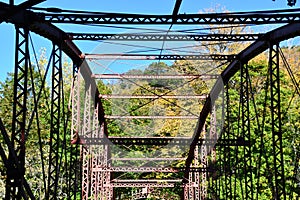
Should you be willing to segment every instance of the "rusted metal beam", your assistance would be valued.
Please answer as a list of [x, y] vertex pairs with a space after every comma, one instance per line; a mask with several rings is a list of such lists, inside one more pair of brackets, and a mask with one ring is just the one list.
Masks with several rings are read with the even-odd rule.
[[144, 188], [147, 187], [155, 188], [153, 187], [164, 188], [174, 188], [176, 184], [174, 183], [133, 183], [127, 182], [129, 183], [112, 183], [108, 184], [107, 188], [108, 187], [119, 187], [117, 188], [124, 187], [122, 188], [127, 187], [135, 187], [133, 188], [142, 187]]
[[194, 115], [187, 116], [189, 115], [185, 116], [129, 116], [115, 115], [111, 116], [113, 115], [108, 116], [110, 115], [105, 115], [105, 118], [108, 119], [198, 119], [198, 116], [192, 116]]
[[174, 161], [183, 160], [186, 158], [174, 158], [176, 157], [172, 158], [174, 157], [170, 158], [172, 157], [164, 158], [158, 158], [154, 157], [152, 158], [148, 157], [138, 158], [122, 158], [112, 157], [111, 160], [114, 161]]
[[71, 40], [84, 40], [97, 41], [101, 40], [124, 41], [219, 41], [217, 42], [224, 41], [233, 41], [237, 42], [246, 41], [251, 41], [259, 39], [263, 34], [167, 34], [169, 35], [163, 34], [137, 34], [133, 33], [129, 34], [107, 34], [87, 33], [67, 33]]
[[198, 79], [196, 78], [205, 79], [216, 79], [221, 75], [213, 74], [202, 74], [198, 75], [184, 74], [163, 75], [150, 75], [140, 74], [142, 75], [136, 74], [92, 74], [91, 76], [92, 78], [101, 79]]
[[[184, 168], [179, 168], [161, 167], [134, 167], [136, 166], [128, 167], [119, 167], [115, 166], [117, 167], [98, 167], [91, 169], [94, 171], [99, 171], [104, 172], [102, 171], [109, 172], [156, 172], [173, 173], [182, 172], [186, 169]], [[208, 168], [198, 167], [196, 168], [190, 168], [190, 171], [195, 172], [211, 172], [216, 170], [212, 168]]]
[[162, 96], [158, 95], [119, 95], [115, 94], [109, 95], [104, 95], [100, 94], [99, 97], [105, 99], [204, 99], [208, 96], [206, 95], [160, 95]]
[[14, 76], [13, 99], [14, 103], [12, 113], [11, 136], [11, 143], [17, 157], [17, 163], [15, 163], [13, 158], [12, 151], [9, 152], [8, 162], [10, 166], [6, 169], [7, 173], [5, 199], [21, 199], [21, 197], [25, 198], [24, 192], [23, 190], [24, 184], [23, 180], [25, 175], [25, 159], [26, 153], [25, 149], [26, 139], [27, 111], [28, 101], [27, 103], [28, 88], [29, 60], [30, 60], [28, 44], [29, 44], [29, 30], [26, 28], [21, 28], [18, 26], [16, 26], [16, 37], [15, 60]]
[[222, 54], [199, 55], [193, 54], [195, 55], [189, 54], [191, 55], [174, 55], [168, 54], [170, 55], [164, 54], [160, 55], [150, 54], [122, 54], [90, 54], [86, 53], [84, 58], [91, 60], [126, 60], [232, 60], [236, 58], [236, 56], [234, 55], [220, 55]]
[[250, 12], [228, 13], [220, 13], [186, 14], [181, 14], [177, 15], [175, 19], [173, 15], [153, 15], [137, 14], [115, 13], [88, 14], [64, 13], [39, 13], [39, 20], [44, 22], [59, 23], [86, 24], [183, 24], [189, 25], [196, 24], [206, 24], [204, 25], [213, 24], [257, 24], [269, 24], [288, 23], [292, 23], [299, 22], [300, 18], [300, 14], [297, 12], [293, 12], [292, 9], [288, 12], [284, 11], [268, 11], [268, 13], [258, 12], [248, 13]]
[[[107, 138], [96, 138], [80, 137], [82, 138], [81, 142], [85, 145], [105, 145], [103, 144], [112, 145], [190, 145], [193, 140], [193, 138], [189, 137], [115, 137], [111, 136]], [[241, 138], [237, 139], [219, 139], [215, 138], [217, 139], [199, 139], [199, 141], [198, 145], [211, 146], [247, 146], [249, 145], [249, 141], [245, 141], [245, 140]]]
[[165, 182], [174, 183], [179, 183], [183, 181], [180, 179], [133, 179], [135, 180], [129, 179], [113, 179], [112, 182], [119, 183], [131, 183], [129, 182], [134, 183], [161, 183]]

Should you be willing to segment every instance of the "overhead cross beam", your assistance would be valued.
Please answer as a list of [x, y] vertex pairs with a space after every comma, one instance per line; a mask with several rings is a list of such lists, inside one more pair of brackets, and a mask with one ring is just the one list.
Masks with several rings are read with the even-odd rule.
[[[109, 172], [154, 172], [173, 173], [182, 172], [186, 169], [185, 168], [179, 167], [174, 168], [172, 167], [158, 167], [160, 166], [150, 167], [141, 166], [139, 167], [133, 166], [129, 167], [125, 167], [119, 166], [121, 167], [116, 166], [118, 167], [102, 167], [93, 168], [93, 171], [99, 171], [104, 172], [102, 171]], [[208, 168], [198, 167], [196, 168], [190, 168], [189, 170], [192, 172], [212, 172], [217, 170], [213, 168]]]
[[[83, 144], [88, 145], [102, 145], [106, 144], [113, 145], [181, 145], [185, 146], [190, 145], [191, 141], [192, 143], [192, 138], [188, 137], [115, 137], [111, 136], [107, 138], [86, 138], [86, 137], [82, 139]], [[249, 141], [245, 141], [244, 139], [240, 138], [238, 139], [218, 139], [220, 140], [212, 139], [201, 139], [198, 141], [198, 145], [202, 144], [204, 146], [247, 146], [249, 145]]]
[[217, 13], [195, 14], [183, 14], [177, 15], [175, 20], [173, 15], [154, 15], [114, 13], [94, 14], [71, 14], [59, 13], [61, 14], [53, 13], [39, 13], [39, 19], [34, 19], [36, 20], [48, 22], [53, 23], [60, 23], [85, 24], [140, 24], [173, 24], [190, 25], [195, 24], [199, 25], [218, 24], [239, 24], [237, 25], [246, 24], [274, 24], [285, 23], [300, 22], [300, 14], [298, 11], [294, 13], [292, 9], [290, 12], [273, 12], [263, 13], [259, 12], [255, 13], [244, 12], [238, 13]]
[[207, 97], [207, 95], [117, 95], [114, 94], [110, 95], [100, 95], [100, 98], [107, 99], [206, 99]]
[[164, 74], [160, 75], [156, 75], [140, 74], [142, 75], [136, 74], [92, 74], [91, 77], [97, 79], [199, 79], [197, 78], [204, 80], [216, 79], [220, 76], [216, 74], [207, 74], [193, 75], [185, 74], [179, 75], [181, 74], [168, 75]]
[[86, 40], [97, 41], [101, 40], [126, 41], [240, 41], [251, 41], [259, 39], [259, 37], [263, 34], [167, 34], [169, 35], [161, 34], [106, 34], [86, 33], [68, 33], [70, 39], [75, 40]]
[[189, 54], [185, 55], [169, 54], [164, 54], [160, 55], [156, 54], [86, 54], [85, 57], [86, 59], [95, 60], [112, 60], [110, 59], [119, 60], [230, 60], [228, 61], [235, 59], [236, 55], [231, 55], [211, 54], [203, 55]]

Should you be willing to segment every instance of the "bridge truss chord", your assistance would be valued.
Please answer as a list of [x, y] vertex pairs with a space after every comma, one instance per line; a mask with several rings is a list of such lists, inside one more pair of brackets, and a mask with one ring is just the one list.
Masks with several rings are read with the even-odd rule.
[[170, 34], [166, 35], [162, 34], [95, 34], [89, 33], [91, 34], [79, 33], [68, 33], [68, 34], [72, 40], [105, 40], [136, 41], [240, 41], [251, 41], [259, 39], [259, 37], [263, 35], [261, 34], [233, 34], [229, 35], [225, 34]]

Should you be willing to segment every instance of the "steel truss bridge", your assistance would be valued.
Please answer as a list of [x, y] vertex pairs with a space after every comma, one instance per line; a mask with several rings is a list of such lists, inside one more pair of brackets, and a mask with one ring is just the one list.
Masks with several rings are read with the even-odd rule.
[[[179, 14], [180, 0], [176, 1], [172, 15], [155, 15], [85, 12], [74, 12], [53, 8], [34, 8], [44, 0], [29, 0], [18, 5], [2, 3], [0, 9], [0, 23], [8, 22], [14, 25], [16, 38], [12, 118], [12, 124], [5, 124], [0, 120], [1, 136], [0, 153], [5, 170], [5, 199], [38, 199], [37, 194], [33, 190], [34, 185], [27, 178], [28, 170], [26, 142], [32, 131], [31, 125], [34, 119], [39, 124], [39, 111], [38, 103], [43, 90], [36, 87], [30, 80], [32, 69], [29, 47], [31, 43], [30, 33], [35, 33], [52, 42], [50, 86], [51, 92], [49, 99], [51, 105], [49, 132], [47, 162], [40, 157], [43, 164], [42, 193], [44, 199], [57, 199], [59, 194], [64, 194], [66, 199], [118, 199], [117, 188], [137, 188], [131, 199], [144, 199], [158, 188], [177, 188], [182, 199], [257, 199], [262, 190], [269, 190], [272, 199], [291, 199], [300, 198], [297, 175], [299, 175], [299, 150], [294, 155], [292, 176], [286, 172], [286, 165], [284, 146], [286, 142], [285, 132], [287, 128], [282, 119], [285, 112], [281, 106], [282, 96], [280, 77], [283, 69], [281, 65], [290, 66], [280, 48], [281, 42], [300, 35], [300, 11], [296, 9], [254, 12], [197, 14]], [[246, 42], [250, 44], [241, 51], [234, 54], [225, 54], [221, 52], [194, 54], [183, 53], [167, 54], [162, 51], [158, 54], [152, 53], [129, 53], [111, 52], [100, 54], [82, 52], [75, 42], [80, 41], [105, 41], [139, 42], [144, 41], [185, 42], [189, 41], [210, 43], [211, 42]], [[176, 61], [211, 62], [221, 64], [223, 70], [202, 74], [198, 73], [150, 74], [104, 73], [94, 72], [87, 62], [102, 60]], [[144, 94], [103, 93], [98, 87], [98, 80], [121, 80], [136, 84], [140, 81], [151, 80], [177, 80], [189, 82], [197, 80], [212, 80], [215, 84], [207, 94], [174, 94], [174, 92], [158, 93], [154, 90]], [[194, 123], [194, 132], [188, 136], [154, 136], [110, 135], [109, 125], [115, 120], [173, 120], [190, 121]], [[184, 99], [202, 102], [200, 114], [194, 113], [179, 105], [172, 105], [186, 111], [176, 115], [167, 115], [157, 114], [142, 116], [125, 113], [112, 114], [106, 111], [104, 103], [116, 100], [133, 99], [154, 101], [161, 100], [168, 102]], [[262, 33], [248, 34], [242, 33], [220, 34], [174, 33], [170, 30], [173, 25], [229, 25], [233, 26], [248, 25], [267, 25], [278, 24], [278, 28]], [[249, 110], [257, 104], [253, 91], [248, 61], [268, 51], [267, 61], [269, 70], [265, 71], [268, 80], [264, 87], [266, 98], [265, 108], [270, 112], [259, 113], [255, 107], [255, 116]], [[88, 25], [164, 25], [170, 26], [168, 33], [139, 33], [85, 33], [85, 29], [77, 33], [63, 30], [60, 26], [65, 24]], [[121, 156], [114, 154], [114, 148], [129, 149], [145, 148], [149, 147], [186, 148], [185, 154], [157, 155], [151, 157]], [[73, 70], [70, 104], [68, 110], [64, 104], [63, 53], [72, 60]], [[161, 174], [176, 174], [176, 178], [148, 179], [134, 179], [122, 178], [126, 173]], [[295, 97], [300, 94], [299, 83], [290, 72]], [[29, 109], [28, 95], [34, 90], [34, 106]], [[229, 92], [234, 82], [239, 87], [235, 96]], [[264, 164], [270, 173], [260, 173], [260, 169]], [[265, 116], [264, 124], [258, 120], [258, 116]], [[264, 147], [266, 140], [271, 140], [271, 146]], [[177, 166], [171, 164], [180, 160], [183, 165]], [[253, 161], [260, 159], [259, 166], [254, 166]], [[153, 165], [144, 165], [145, 161], [157, 163]], [[233, 98], [238, 98], [238, 105], [233, 104]], [[232, 115], [234, 109], [238, 111], [238, 117]], [[41, 89], [45, 86], [45, 79], [49, 77], [45, 75]], [[238, 126], [233, 126], [234, 120], [238, 121]], [[296, 1], [288, 1], [289, 5], [293, 5]], [[32, 112], [31, 118], [27, 117], [28, 112]], [[219, 114], [223, 120], [220, 126]], [[47, 151], [40, 146], [40, 152]], [[264, 178], [266, 185], [260, 183]], [[220, 101], [223, 106], [220, 113]], [[251, 132], [254, 125], [256, 132]], [[268, 150], [268, 158], [264, 157]], [[265, 137], [266, 132], [271, 138]]]

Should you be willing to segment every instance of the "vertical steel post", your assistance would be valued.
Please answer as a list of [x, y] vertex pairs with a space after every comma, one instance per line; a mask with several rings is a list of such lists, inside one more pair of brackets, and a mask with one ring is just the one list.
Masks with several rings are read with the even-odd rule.
[[75, 199], [77, 198], [77, 194], [80, 190], [81, 185], [80, 182], [80, 163], [79, 158], [80, 156], [79, 151], [80, 153], [79, 142], [79, 134], [81, 126], [80, 125], [80, 97], [81, 99], [80, 90], [81, 79], [80, 72], [80, 68], [75, 64], [74, 63], [73, 70], [73, 80], [71, 92], [72, 103], [71, 108], [72, 112], [71, 119], [71, 140], [70, 153], [69, 174], [69, 181], [68, 185], [69, 189], [69, 199]]
[[49, 143], [50, 149], [49, 154], [48, 183], [48, 187], [46, 195], [46, 199], [57, 199], [57, 192], [59, 172], [59, 155], [60, 137], [60, 133], [61, 111], [62, 77], [62, 51], [60, 47], [54, 44], [53, 45], [53, 50], [52, 54], [53, 58], [52, 75], [51, 100], [51, 112], [50, 121], [51, 125], [50, 130], [50, 145]]
[[[207, 172], [205, 171], [203, 172], [201, 172], [201, 183], [199, 183], [200, 185], [200, 198], [198, 199], [206, 199], [207, 197]], [[207, 159], [208, 151], [207, 153], [208, 147], [209, 146], [202, 144], [200, 148], [200, 167], [205, 168], [207, 168]], [[206, 136], [206, 130], [204, 125], [202, 132], [203, 130], [203, 140], [205, 141], [207, 139]]]
[[[101, 183], [99, 183], [101, 180], [101, 173], [97, 169], [99, 162], [99, 155], [98, 155], [102, 146], [98, 145], [94, 145], [90, 148], [92, 148], [91, 153], [92, 151], [91, 171], [91, 195], [93, 199], [99, 199], [99, 193], [101, 189], [97, 186]], [[99, 119], [98, 114], [99, 116], [99, 102], [95, 102], [94, 114], [93, 119], [92, 138], [99, 138], [101, 133], [100, 132], [100, 128]]]
[[224, 172], [224, 168], [225, 164], [223, 159], [224, 147], [222, 146], [218, 146], [216, 149], [217, 153], [218, 152], [216, 156], [217, 156], [216, 161], [216, 166], [218, 167], [216, 175], [215, 184], [215, 189], [216, 195], [218, 199], [221, 197], [221, 190], [222, 192], [221, 182], [222, 176]]
[[25, 136], [26, 126], [27, 93], [28, 77], [29, 58], [28, 41], [28, 36], [29, 32], [27, 28], [21, 28], [16, 25], [16, 39], [15, 60], [14, 83], [13, 99], [14, 101], [13, 107], [12, 128], [11, 141], [12, 145], [15, 150], [20, 168], [20, 170], [17, 170], [16, 163], [13, 162], [13, 157], [10, 152], [9, 158], [9, 162], [10, 166], [7, 170], [6, 192], [5, 199], [20, 199], [22, 195], [23, 182], [25, 171], [25, 146], [26, 134]]
[[[240, 82], [241, 80], [240, 88], [241, 120], [241, 128], [240, 126], [241, 133], [241, 137], [246, 141], [250, 141], [251, 137], [250, 132], [250, 125], [249, 104], [250, 100], [249, 89], [250, 85], [249, 80], [248, 65], [243, 63], [240, 63]], [[245, 186], [244, 194], [244, 199], [253, 199], [253, 186], [252, 175], [251, 146], [249, 145], [245, 146], [243, 146], [243, 166]]]
[[74, 71], [73, 78], [73, 84], [71, 92], [72, 98], [72, 114], [71, 133], [71, 142], [74, 143], [79, 142], [79, 133], [81, 128], [80, 123], [80, 96], [81, 98], [80, 92], [81, 78], [80, 73], [80, 69], [78, 66], [74, 65], [73, 70]]
[[[194, 178], [194, 172], [190, 171], [189, 174], [188, 190], [188, 196], [189, 198], [187, 199], [194, 199], [194, 190], [193, 186], [194, 180], [193, 182]], [[195, 161], [195, 156], [194, 158], [194, 163]]]
[[[215, 106], [213, 105], [212, 107], [210, 121], [210, 127], [209, 138], [213, 140], [217, 140], [217, 130], [216, 113]], [[215, 198], [217, 197], [216, 190], [216, 171], [209, 173], [209, 183], [210, 181], [209, 188], [208, 188], [211, 198]], [[217, 157], [215, 145], [214, 147], [210, 147], [211, 155], [210, 164], [209, 162], [210, 167], [215, 167], [216, 163], [216, 157]]]
[[189, 193], [188, 189], [189, 191], [188, 184], [190, 183], [185, 183], [183, 187], [183, 198], [181, 199], [185, 200], [189, 200]]
[[[224, 161], [226, 164], [226, 174], [224, 178], [225, 183], [225, 198], [227, 199], [231, 199], [233, 198], [232, 193], [232, 166], [233, 168], [231, 161], [232, 163], [231, 154], [231, 150], [234, 150], [228, 146], [225, 146], [224, 155]], [[232, 139], [234, 138], [231, 132], [230, 127], [230, 100], [228, 88], [229, 87], [228, 83], [225, 87], [225, 91], [224, 99], [225, 97], [224, 106], [225, 106], [224, 111], [224, 138], [227, 139]]]
[[[102, 145], [94, 146], [92, 152], [91, 181], [91, 185], [92, 197], [95, 199], [102, 199], [111, 200], [113, 197], [113, 189], [110, 185], [110, 177], [111, 175], [109, 170], [108, 157], [108, 145], [104, 144]], [[92, 138], [98, 138], [105, 139], [105, 125], [101, 115], [103, 115], [101, 108], [100, 110], [101, 104], [100, 99], [96, 99], [96, 106], [94, 112], [93, 127], [93, 131]]]
[[284, 165], [283, 155], [282, 136], [282, 127], [281, 114], [280, 83], [280, 79], [279, 56], [279, 43], [275, 44], [270, 44], [269, 53], [269, 65], [270, 87], [270, 102], [271, 120], [272, 132], [273, 154], [273, 161], [275, 177], [275, 190], [274, 199], [278, 200], [281, 199], [285, 200], [286, 198], [285, 186]]
[[[91, 154], [90, 149], [90, 145], [88, 145], [82, 147], [82, 156], [83, 154], [82, 163], [82, 199], [86, 200], [89, 199], [90, 189], [90, 167], [91, 169], [90, 163], [91, 159], [90, 158]], [[83, 133], [84, 137], [91, 137], [91, 89], [91, 85], [90, 83], [86, 83], [85, 99], [84, 102], [85, 103], [84, 110]]]
[[[193, 199], [198, 200], [200, 199], [200, 172], [199, 173], [196, 169], [194, 173], [193, 190], [194, 192]], [[200, 164], [202, 160], [201, 154], [201, 152], [199, 157], [199, 153], [198, 146], [196, 146], [195, 151], [195, 160], [194, 167], [197, 168], [201, 167]], [[201, 173], [205, 173], [206, 172], [201, 172]], [[206, 146], [204, 145], [201, 146], [202, 149], [202, 146]], [[199, 161], [200, 159], [200, 163]]]
[[[111, 180], [111, 172], [109, 170], [105, 170], [104, 173], [104, 177], [105, 195], [107, 200], [112, 200], [113, 198], [113, 188], [110, 184]], [[110, 149], [108, 144], [104, 146], [103, 157], [104, 165], [106, 169], [109, 169], [111, 166], [111, 162], [109, 162], [110, 153]], [[104, 131], [106, 129], [104, 121], [102, 125], [103, 129], [103, 135], [107, 136]]]

